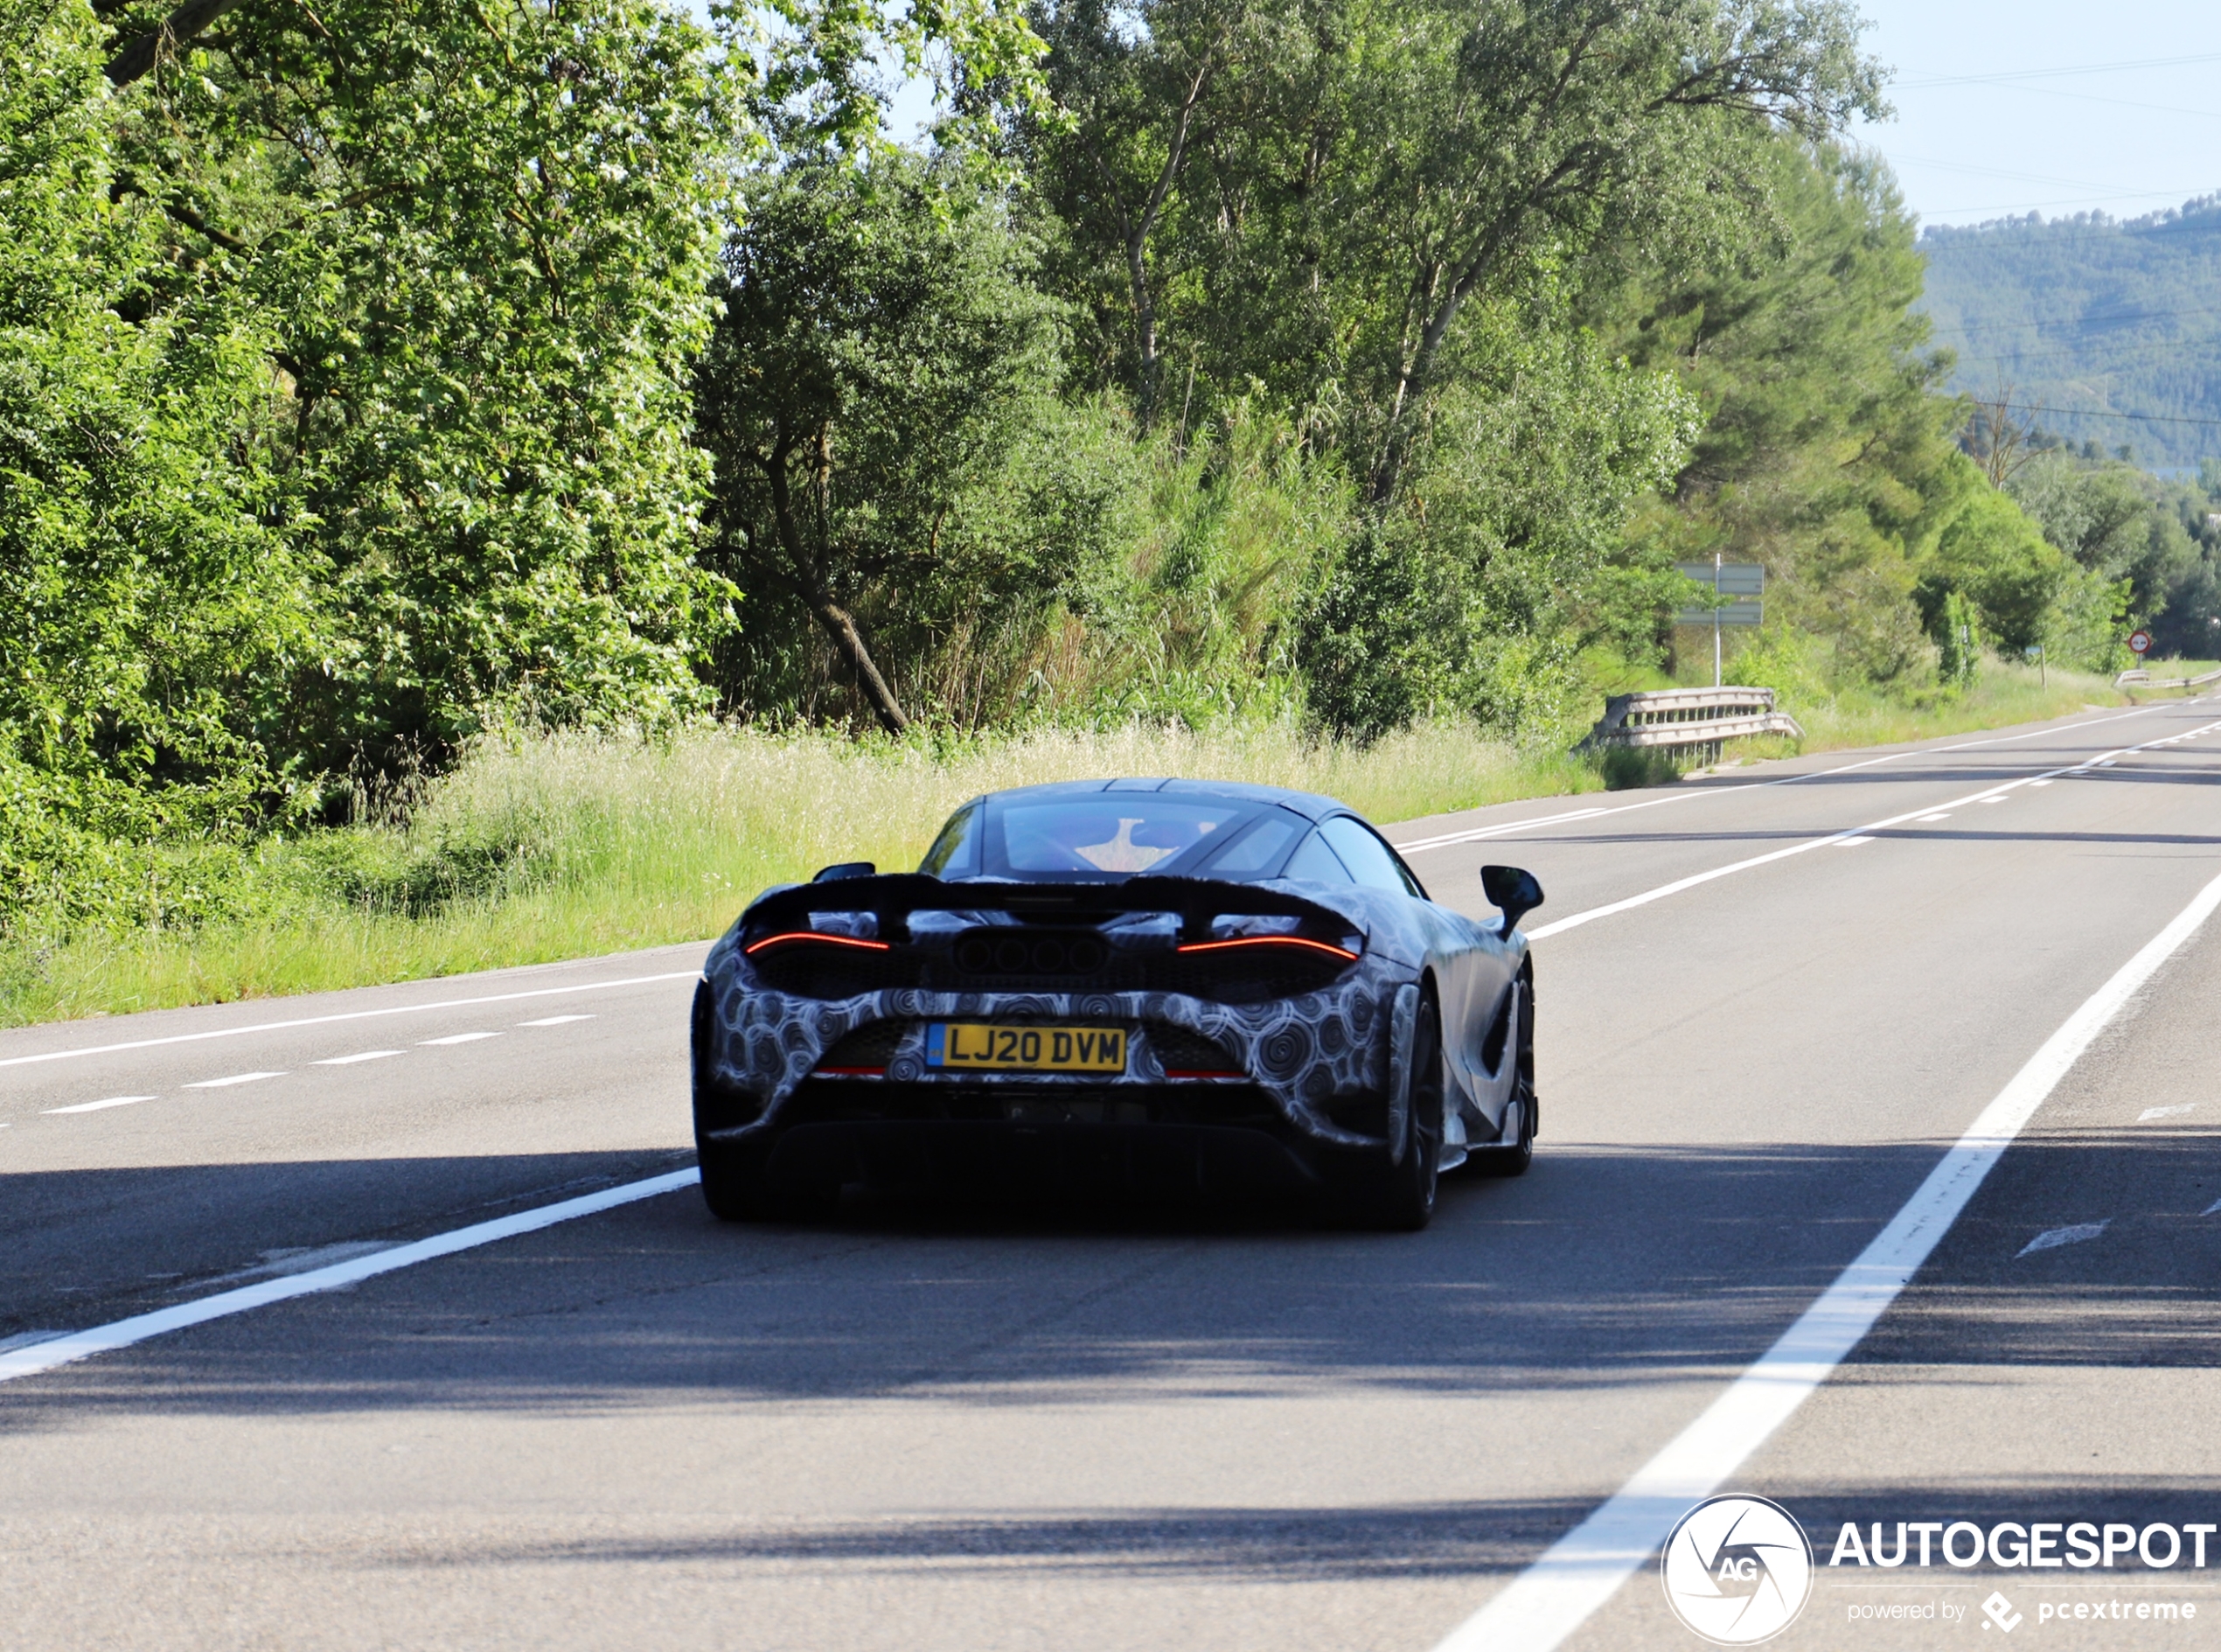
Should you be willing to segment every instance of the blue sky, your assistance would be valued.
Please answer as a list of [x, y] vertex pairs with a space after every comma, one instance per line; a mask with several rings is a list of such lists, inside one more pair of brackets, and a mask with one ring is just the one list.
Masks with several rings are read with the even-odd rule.
[[2095, 209], [2129, 218], [2221, 189], [2221, 6], [2164, 0], [1864, 0], [1868, 49], [1897, 72], [1891, 95], [1898, 118], [1858, 134], [1892, 162], [1911, 206], [1926, 223], [1962, 224], [2036, 211], [2048, 219]]
[[[2129, 218], [2221, 189], [2221, 4], [2178, 0], [1863, 0], [1868, 49], [1895, 71], [1896, 121], [1862, 129], [1856, 136], [1887, 156], [1924, 223], [1963, 224], [2035, 211], [2050, 219], [2096, 209]], [[926, 110], [921, 87], [909, 87], [895, 112], [897, 128], [911, 130]]]

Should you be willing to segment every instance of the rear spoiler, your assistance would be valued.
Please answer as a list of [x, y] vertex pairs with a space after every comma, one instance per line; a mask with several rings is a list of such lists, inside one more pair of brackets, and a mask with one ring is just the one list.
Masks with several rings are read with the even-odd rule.
[[1094, 922], [1121, 913], [1162, 912], [1179, 916], [1183, 943], [1208, 940], [1214, 919], [1223, 916], [1294, 917], [1301, 926], [1342, 936], [1362, 932], [1355, 920], [1323, 904], [1282, 891], [1225, 880], [1144, 875], [1099, 882], [945, 882], [925, 874], [904, 873], [839, 878], [776, 889], [758, 898], [742, 913], [741, 924], [747, 930], [807, 927], [814, 912], [869, 912], [876, 915], [880, 939], [898, 943], [909, 939], [908, 919], [914, 911], [1003, 911], [1029, 918]]

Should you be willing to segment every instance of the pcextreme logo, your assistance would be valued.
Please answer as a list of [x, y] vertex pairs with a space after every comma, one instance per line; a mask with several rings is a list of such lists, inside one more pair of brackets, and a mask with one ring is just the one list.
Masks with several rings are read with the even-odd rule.
[[1661, 1555], [1661, 1577], [1668, 1606], [1686, 1628], [1717, 1646], [1746, 1646], [1766, 1641], [1792, 1625], [1805, 1606], [1812, 1591], [1813, 1554], [1801, 1526], [1784, 1508], [1764, 1498], [1727, 1494], [1709, 1499], [1690, 1509], [1674, 1528]]

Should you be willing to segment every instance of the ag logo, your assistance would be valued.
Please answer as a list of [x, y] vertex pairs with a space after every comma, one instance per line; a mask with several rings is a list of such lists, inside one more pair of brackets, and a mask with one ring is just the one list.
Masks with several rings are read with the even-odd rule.
[[1765, 1499], [1733, 1495], [1713, 1497], [1688, 1510], [1674, 1530], [1661, 1556], [1661, 1579], [1668, 1604], [1685, 1628], [1714, 1644], [1741, 1647], [1765, 1641], [1790, 1626], [1810, 1594], [1813, 1558], [1808, 1541], [1798, 1523], [1780, 1506]]

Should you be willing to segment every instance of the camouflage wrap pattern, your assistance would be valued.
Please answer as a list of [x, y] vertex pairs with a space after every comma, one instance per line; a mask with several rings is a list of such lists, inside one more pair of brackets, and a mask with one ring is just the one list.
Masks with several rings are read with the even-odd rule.
[[729, 934], [714, 948], [704, 966], [714, 998], [707, 1056], [716, 1077], [768, 1099], [759, 1128], [776, 1125], [780, 1108], [830, 1048], [855, 1029], [885, 1019], [914, 1023], [949, 1019], [1139, 1025], [1124, 1075], [950, 1073], [925, 1066], [922, 1025], [909, 1028], [888, 1064], [888, 1081], [964, 1084], [1075, 1082], [1090, 1086], [1161, 1084], [1165, 1073], [1147, 1039], [1150, 1023], [1169, 1023], [1210, 1039], [1223, 1048], [1297, 1127], [1322, 1140], [1354, 1144], [1368, 1140], [1338, 1129], [1316, 1110], [1328, 1100], [1382, 1091], [1389, 1079], [1390, 1005], [1416, 973], [1410, 965], [1368, 952], [1344, 979], [1323, 990], [1240, 1006], [1162, 992], [949, 993], [896, 987], [832, 1001], [784, 993], [762, 981]]

